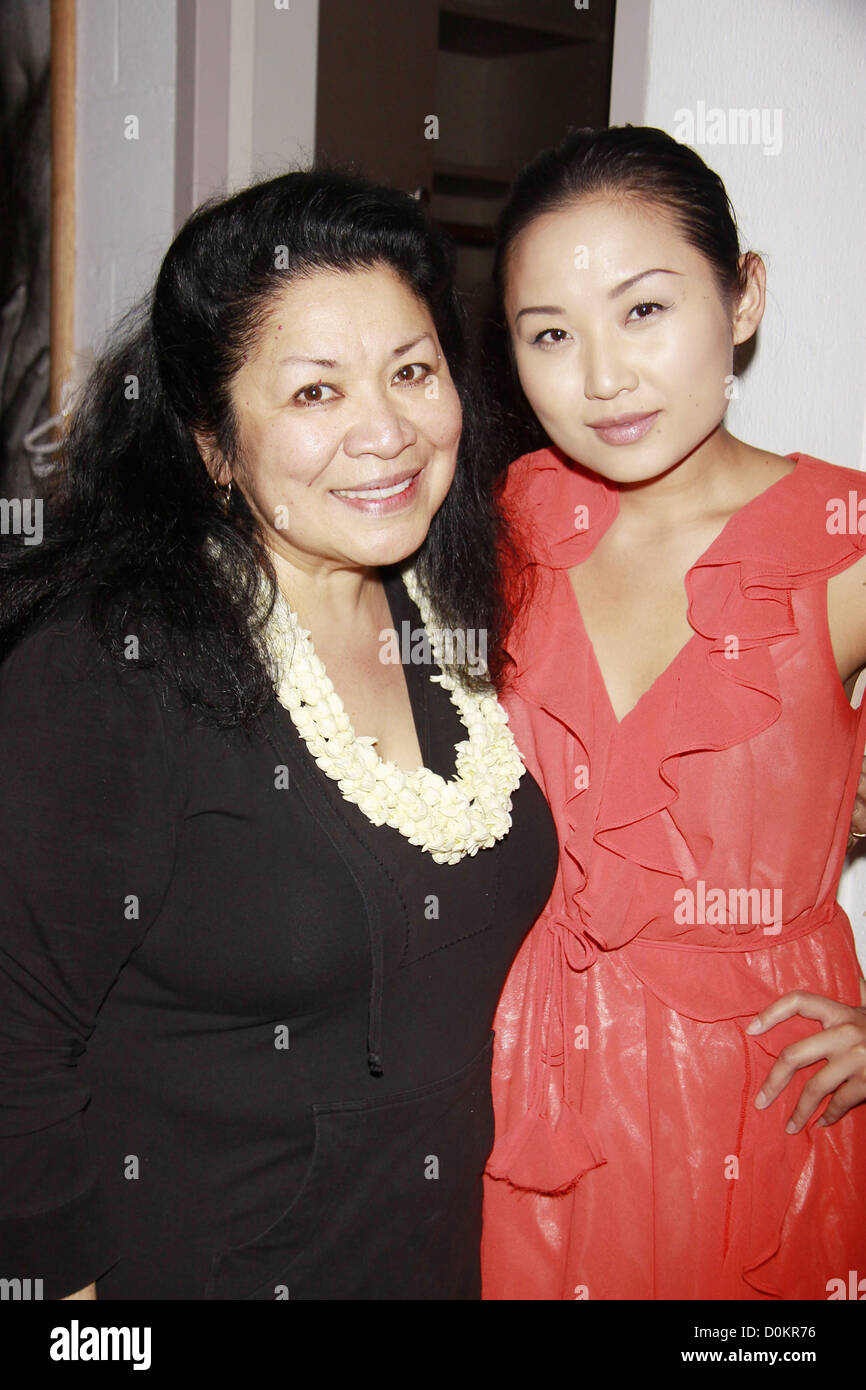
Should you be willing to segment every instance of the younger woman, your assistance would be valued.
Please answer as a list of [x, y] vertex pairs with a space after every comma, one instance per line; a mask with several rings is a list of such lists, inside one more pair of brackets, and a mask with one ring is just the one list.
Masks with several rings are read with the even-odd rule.
[[516, 668], [508, 708], [517, 741], [555, 810], [563, 853], [554, 893], [512, 967], [497, 1016], [494, 1074], [497, 1138], [487, 1171], [483, 1269], [488, 1299], [828, 1298], [866, 1264], [866, 994], [848, 921], [835, 900], [866, 730], [848, 697], [866, 653], [866, 541], [857, 522], [866, 500], [862, 476], [798, 453], [787, 458], [734, 439], [724, 427], [736, 346], [752, 337], [764, 313], [765, 269], [756, 254], [742, 255], [723, 184], [694, 153], [656, 129], [576, 131], [522, 172], [501, 221], [496, 271], [515, 364], [525, 396], [553, 446], [520, 457], [508, 473], [505, 504], [522, 526], [530, 563], [521, 575], [533, 595], [508, 646]]

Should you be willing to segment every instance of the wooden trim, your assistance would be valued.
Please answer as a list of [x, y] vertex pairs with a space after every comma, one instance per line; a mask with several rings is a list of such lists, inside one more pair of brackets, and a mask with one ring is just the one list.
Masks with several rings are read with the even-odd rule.
[[51, 86], [51, 147], [50, 354], [50, 407], [52, 414], [59, 413], [62, 387], [71, 375], [75, 342], [75, 178], [76, 0], [52, 0], [50, 46]]

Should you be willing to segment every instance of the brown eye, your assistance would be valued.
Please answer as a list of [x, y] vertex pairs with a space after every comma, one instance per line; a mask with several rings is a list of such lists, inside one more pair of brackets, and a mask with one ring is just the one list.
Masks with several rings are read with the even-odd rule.
[[656, 302], [642, 302], [634, 306], [631, 313], [637, 316], [637, 320], [641, 320], [653, 316], [655, 311], [663, 311], [663, 306]]
[[543, 330], [536, 334], [532, 341], [536, 344], [543, 346], [547, 346], [564, 341], [568, 336], [567, 330], [560, 328], [552, 328], [554, 329]]
[[293, 400], [304, 406], [316, 405], [332, 398], [324, 393], [334, 390], [324, 383], [320, 382], [306, 386], [295, 393]]
[[428, 364], [418, 363], [413, 363], [400, 368], [395, 374], [395, 380], [403, 382], [405, 384], [414, 384], [426, 379], [431, 373], [431, 369]]

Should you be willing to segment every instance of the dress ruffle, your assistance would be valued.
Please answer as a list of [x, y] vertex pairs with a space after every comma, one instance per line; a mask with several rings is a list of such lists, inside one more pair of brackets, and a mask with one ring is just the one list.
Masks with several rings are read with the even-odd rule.
[[[831, 899], [784, 922], [780, 938], [766, 937], [754, 926], [687, 939], [672, 923], [671, 896], [677, 885], [695, 879], [701, 851], [679, 814], [681, 763], [688, 755], [728, 750], [757, 738], [780, 719], [783, 704], [772, 647], [799, 636], [792, 593], [841, 573], [866, 549], [866, 534], [835, 534], [828, 524], [828, 465], [804, 455], [792, 455], [797, 467], [734, 515], [685, 578], [691, 636], [676, 658], [619, 724], [608, 709], [610, 729], [598, 799], [545, 766], [530, 768], [561, 804], [555, 808], [561, 836], [563, 901], [554, 898], [533, 931], [543, 966], [533, 974], [532, 1055], [519, 1080], [527, 1088], [522, 1114], [513, 1094], [497, 1107], [497, 1139], [486, 1174], [543, 1195], [565, 1192], [606, 1159], [596, 1136], [579, 1112], [585, 1057], [566, 1045], [559, 1052], [549, 1038], [554, 1013], [567, 1033], [569, 973], [590, 969], [602, 954], [620, 950], [629, 970], [664, 1003], [695, 1021], [746, 1020], [776, 998], [770, 975], [753, 971], [743, 952], [784, 951], [803, 936], [828, 927], [837, 912]], [[565, 570], [584, 561], [618, 513], [617, 489], [580, 470], [551, 449], [512, 464], [504, 497], [525, 537], [536, 570], [534, 611], [542, 614]], [[564, 761], [583, 762], [594, 778], [599, 746], [582, 676], [590, 649], [574, 602], [574, 634], [564, 624], [536, 619], [518, 628], [508, 651], [514, 663], [514, 699], [551, 715], [570, 741]], [[763, 1247], [753, 1252], [749, 1284], [772, 1295], [773, 1279], [758, 1268], [777, 1259], [786, 1219], [812, 1152], [811, 1136], [792, 1143], [774, 1114], [791, 1171], [762, 1228]], [[767, 1039], [749, 1040], [745, 1050], [767, 1055], [767, 1069], [784, 1044], [815, 1030], [793, 1019]], [[690, 979], [690, 952], [718, 951], [719, 971], [709, 1000]], [[864, 488], [863, 476], [851, 470], [831, 468], [839, 496]], [[765, 1165], [770, 1188], [776, 1143]], [[746, 1134], [755, 1124], [749, 1100]], [[853, 802], [856, 776], [846, 792]], [[836, 857], [841, 870], [844, 839]]]
[[[668, 668], [619, 725], [633, 736], [614, 738], [592, 839], [618, 859], [590, 881], [581, 791], [573, 790], [565, 802], [570, 828], [563, 847], [579, 874], [571, 899], [576, 916], [556, 923], [569, 961], [576, 970], [592, 963], [598, 948], [612, 950], [637, 936], [647, 924], [634, 909], [640, 901], [642, 876], [627, 866], [683, 878], [693, 876], [694, 860], [670, 813], [679, 796], [677, 765], [682, 756], [701, 751], [724, 750], [753, 739], [779, 719], [782, 699], [769, 647], [797, 633], [790, 591], [823, 581], [847, 568], [866, 548], [866, 534], [836, 535], [827, 531], [825, 464], [804, 455], [792, 455], [798, 466], [735, 515], [687, 574], [688, 619], [695, 632]], [[578, 470], [550, 449], [512, 464], [504, 500], [527, 516], [535, 563], [554, 570], [568, 569], [585, 559], [618, 513], [617, 490]], [[581, 731], [583, 705], [558, 643], [548, 641], [547, 628], [539, 622], [517, 650], [508, 650], [516, 668], [515, 688], [519, 696], [548, 711], [568, 729], [590, 763], [588, 741]], [[572, 534], [565, 529], [572, 495], [586, 527]], [[839, 468], [839, 491], [863, 485], [862, 475]], [[772, 495], [774, 526], [760, 525]], [[804, 530], [804, 506], [814, 512], [816, 526]], [[553, 483], [564, 467], [571, 476]], [[639, 720], [640, 736], [634, 737], [634, 721]], [[673, 673], [674, 689], [663, 678]]]

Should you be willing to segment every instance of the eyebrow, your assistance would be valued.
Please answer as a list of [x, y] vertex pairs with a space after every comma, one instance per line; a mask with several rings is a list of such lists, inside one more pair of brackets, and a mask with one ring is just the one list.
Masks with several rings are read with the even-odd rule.
[[683, 273], [663, 268], [652, 268], [639, 273], [634, 276], [630, 277], [608, 292], [608, 298], [612, 300], [633, 286], [641, 280], [655, 274], [681, 275]]
[[[625, 280], [608, 292], [608, 299], [612, 300], [632, 287], [641, 280], [655, 274], [681, 275], [683, 273], [663, 268], [652, 268], [639, 273]], [[538, 314], [552, 315], [564, 314], [565, 310], [560, 306], [548, 305], [525, 307], [519, 311], [515, 317], [515, 325], [523, 315]]]
[[536, 306], [526, 307], [520, 310], [515, 317], [515, 324], [525, 315], [538, 314], [563, 314], [564, 310], [559, 306], [544, 305], [546, 306]]
[[[330, 369], [334, 369], [340, 366], [339, 362], [333, 359], [328, 359], [289, 355], [280, 359], [277, 365], [294, 364], [305, 364], [318, 366]], [[413, 348], [426, 339], [433, 341], [432, 334], [425, 332], [410, 341], [395, 348], [391, 354], [392, 359], [399, 357]]]

